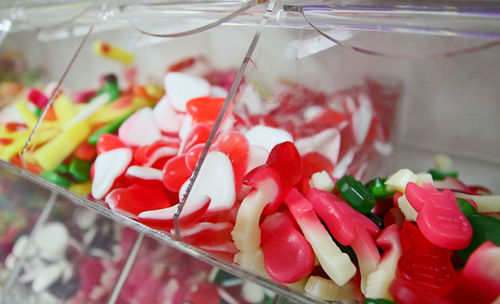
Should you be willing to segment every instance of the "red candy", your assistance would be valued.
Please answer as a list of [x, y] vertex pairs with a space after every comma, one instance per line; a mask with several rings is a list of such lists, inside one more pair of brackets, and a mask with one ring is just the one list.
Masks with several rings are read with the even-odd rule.
[[122, 141], [122, 140], [118, 138], [118, 136], [110, 134], [103, 134], [98, 139], [96, 148], [97, 150], [97, 154], [99, 155], [105, 152], [119, 148], [124, 148], [128, 146]]
[[192, 116], [194, 121], [200, 123], [210, 123], [215, 121], [224, 103], [225, 98], [200, 97], [189, 100], [186, 104], [187, 113]]
[[452, 304], [453, 302], [447, 300], [439, 297], [429, 292], [424, 289], [417, 286], [408, 281], [402, 279], [396, 278], [390, 286], [389, 291], [392, 296], [397, 303], [402, 304]]
[[401, 243], [403, 250], [403, 254], [398, 263], [397, 273], [397, 277], [403, 279], [410, 281], [414, 285], [426, 290], [431, 293], [439, 296], [443, 296], [449, 293], [453, 290], [456, 278], [456, 273], [451, 262], [451, 257], [452, 251], [447, 249], [441, 248], [429, 242], [417, 227], [406, 220], [401, 228]]
[[193, 171], [195, 168], [201, 154], [205, 146], [205, 144], [197, 144], [189, 149], [186, 154], [185, 157], [186, 168], [190, 171]]
[[183, 152], [187, 151], [192, 147], [198, 144], [202, 143], [206, 143], [210, 134], [211, 130], [211, 128], [206, 124], [196, 124], [191, 130], [186, 138], [183, 142], [182, 146], [182, 150]]
[[471, 240], [473, 231], [469, 222], [459, 208], [453, 193], [447, 189], [442, 192], [440, 192], [429, 185], [428, 188], [422, 188], [411, 182], [406, 185], [405, 193], [407, 200], [415, 209], [418, 212], [417, 221], [419, 228], [428, 240], [433, 243], [444, 248], [453, 249], [462, 249], [468, 246]]
[[290, 283], [295, 282], [311, 274], [314, 267], [315, 255], [310, 245], [302, 234], [295, 225], [289, 214], [277, 212], [267, 217], [260, 226], [261, 230], [261, 246], [263, 251], [265, 267], [270, 276], [279, 282], [286, 283]]
[[49, 101], [47, 97], [40, 91], [36, 89], [30, 89], [27, 95], [27, 99], [35, 105], [41, 108], [45, 107], [48, 103]]
[[330, 174], [333, 172], [334, 166], [330, 160], [326, 157], [320, 153], [316, 152], [310, 152], [302, 156], [303, 172], [302, 180], [300, 184], [301, 189], [300, 189], [302, 193], [306, 193], [309, 188], [309, 182], [313, 174], [317, 172], [325, 171]]
[[150, 185], [134, 184], [129, 187], [112, 190], [106, 197], [106, 202], [112, 210], [135, 219], [142, 212], [148, 210], [166, 208], [171, 206], [171, 205], [162, 187]]
[[191, 171], [186, 167], [185, 156], [177, 156], [170, 159], [165, 165], [163, 169], [163, 182], [166, 188], [171, 191], [179, 192], [181, 187], [191, 175]]
[[249, 153], [249, 144], [245, 136], [241, 133], [237, 131], [229, 131], [221, 135], [215, 145], [215, 149], [227, 155], [231, 161], [234, 173], [235, 180], [237, 189], [236, 188], [237, 193], [241, 187], [243, 177], [247, 168]]
[[87, 143], [88, 142], [84, 141], [77, 147], [74, 153], [75, 156], [79, 159], [85, 161], [93, 161], [95, 158], [97, 154], [96, 147]]

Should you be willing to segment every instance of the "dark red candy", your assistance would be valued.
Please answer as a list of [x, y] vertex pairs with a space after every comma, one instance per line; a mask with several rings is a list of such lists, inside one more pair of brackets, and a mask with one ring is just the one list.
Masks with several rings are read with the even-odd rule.
[[283, 142], [283, 143], [276, 145], [271, 151], [266, 162], [266, 165], [274, 170], [279, 174], [281, 183], [285, 187], [290, 187], [295, 185], [299, 183], [302, 177], [302, 160], [298, 151], [294, 144], [290, 142]]
[[41, 108], [45, 107], [47, 104], [49, 100], [48, 99], [42, 92], [36, 89], [30, 89], [27, 95], [27, 99], [35, 105]]

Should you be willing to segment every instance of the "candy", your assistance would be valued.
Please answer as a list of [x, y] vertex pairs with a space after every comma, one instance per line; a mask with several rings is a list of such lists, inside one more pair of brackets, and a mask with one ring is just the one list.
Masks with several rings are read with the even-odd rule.
[[381, 200], [391, 196], [394, 195], [394, 191], [392, 191], [388, 190], [386, 185], [385, 182], [387, 180], [379, 178], [375, 178], [367, 183], [366, 187], [367, 187], [376, 200]]
[[361, 289], [365, 294], [366, 290], [366, 282], [370, 273], [374, 271], [380, 260], [380, 255], [372, 238], [379, 232], [378, 227], [366, 217], [352, 208], [345, 202], [337, 198], [332, 194], [316, 189], [309, 189], [306, 195], [307, 199], [313, 204], [314, 209], [327, 226], [330, 232], [337, 241], [345, 246], [352, 246], [357, 256], [361, 274]]
[[96, 147], [91, 145], [84, 141], [75, 149], [74, 154], [77, 157], [81, 160], [86, 161], [93, 161], [95, 158], [97, 154]]
[[411, 182], [406, 185], [405, 195], [410, 203], [418, 213], [417, 222], [420, 229], [427, 239], [438, 246], [451, 249], [462, 249], [468, 246], [472, 237], [472, 228], [469, 222], [459, 209], [455, 198], [449, 189], [441, 192], [431, 188], [424, 189]]
[[95, 53], [99, 55], [119, 62], [128, 65], [132, 64], [134, 60], [134, 55], [118, 47], [105, 42], [99, 41], [95, 41], [93, 45], [93, 49]]
[[367, 214], [372, 210], [375, 205], [375, 199], [366, 187], [360, 182], [356, 180], [351, 176], [347, 175], [338, 180], [335, 186], [342, 197], [352, 207], [356, 210], [362, 213]]
[[174, 134], [178, 132], [180, 128], [181, 123], [179, 115], [175, 112], [170, 103], [167, 96], [165, 94], [157, 104], [154, 109], [154, 116], [158, 126], [161, 131]]
[[320, 264], [324, 270], [335, 283], [341, 286], [347, 283], [356, 273], [356, 268], [349, 258], [347, 254], [341, 252], [335, 244], [326, 230], [319, 220], [315, 212], [312, 204], [307, 200], [295, 189], [291, 189], [285, 199], [285, 202], [293, 216], [299, 225], [305, 237], [312, 247]]
[[45, 170], [54, 170], [66, 157], [70, 155], [79, 144], [84, 141], [90, 132], [90, 127], [88, 123], [82, 120], [74, 123], [55, 138], [34, 152], [34, 157]]
[[43, 92], [40, 91], [36, 89], [30, 89], [27, 94], [27, 99], [35, 105], [40, 108], [42, 108], [46, 106], [49, 100], [48, 99]]
[[112, 191], [106, 196], [105, 200], [111, 209], [119, 213], [127, 216], [131, 218], [136, 219], [141, 212], [152, 209], [159, 209], [171, 206], [171, 204], [162, 188], [154, 185], [134, 184], [129, 187], [125, 188], [116, 189]]
[[125, 143], [132, 146], [141, 146], [151, 144], [156, 141], [161, 139], [161, 134], [159, 129], [155, 122], [153, 111], [149, 108], [145, 108], [140, 110], [131, 116], [119, 127], [118, 134], [119, 138]]
[[71, 174], [74, 179], [78, 182], [83, 182], [90, 179], [90, 169], [91, 163], [86, 161], [83, 161], [75, 157], [71, 160], [71, 162], [69, 166], [68, 173]]
[[321, 171], [313, 174], [310, 181], [309, 182], [311, 188], [314, 188], [328, 192], [331, 192], [335, 187], [335, 185], [332, 180], [329, 174], [325, 171]]
[[46, 180], [62, 187], [67, 188], [69, 187], [71, 183], [70, 180], [57, 174], [56, 172], [46, 170], [42, 172], [41, 171], [40, 176]]
[[136, 183], [149, 184], [159, 184], [157, 185], [163, 184], [162, 179], [163, 175], [162, 171], [153, 168], [136, 166], [130, 166], [126, 172], [126, 177], [132, 181]]
[[431, 174], [434, 180], [442, 180], [446, 178], [447, 177], [451, 177], [458, 178], [458, 173], [457, 171], [441, 169], [431, 169], [427, 172]]
[[279, 282], [286, 283], [292, 283], [308, 276], [313, 270], [315, 258], [313, 250], [302, 234], [295, 228], [292, 220], [288, 214], [277, 212], [267, 217], [260, 226], [262, 237], [261, 245], [264, 256], [264, 261], [266, 269], [270, 276]]
[[53, 105], [52, 105], [56, 116], [58, 121], [63, 125], [61, 126], [66, 126], [67, 123], [71, 121], [71, 119], [75, 116], [76, 112], [76, 110], [72, 103], [65, 94], [59, 94], [55, 99]]
[[294, 145], [290, 142], [285, 142], [275, 146], [269, 155], [265, 165], [256, 168], [247, 174], [244, 179], [243, 183], [256, 189], [247, 195], [240, 206], [237, 217], [235, 227], [232, 234], [237, 248], [243, 251], [252, 251], [258, 248], [260, 241], [260, 233], [258, 224], [262, 212], [268, 214], [273, 212], [278, 208], [287, 189], [300, 181], [302, 169], [300, 156]]
[[108, 192], [117, 178], [125, 172], [132, 159], [132, 151], [127, 148], [120, 148], [101, 153], [96, 159], [94, 165], [94, 174], [92, 186], [92, 196], [97, 199], [103, 198]]
[[284, 142], [293, 142], [293, 138], [288, 132], [281, 129], [273, 128], [265, 126], [255, 126], [247, 132], [246, 131], [245, 135], [248, 141], [251, 146], [258, 146], [270, 151], [277, 145]]
[[163, 183], [168, 190], [176, 192], [180, 192], [182, 185], [188, 180], [191, 175], [191, 171], [187, 169], [185, 160], [185, 156], [178, 156], [170, 159], [165, 165], [163, 169]]
[[95, 131], [89, 138], [88, 140], [88, 144], [92, 145], [96, 145], [99, 139], [103, 134], [114, 133], [118, 130], [123, 123], [128, 119], [130, 115], [127, 115], [115, 121], [109, 123]]
[[396, 272], [398, 261], [402, 255], [402, 251], [400, 239], [400, 234], [399, 227], [394, 224], [382, 230], [377, 239], [377, 244], [384, 249], [384, 253], [379, 264], [377, 266], [376, 270], [369, 274], [366, 287], [366, 297], [374, 299], [388, 299], [392, 300], [392, 297], [389, 292], [389, 286], [396, 276]]
[[194, 98], [209, 96], [211, 87], [210, 85], [205, 79], [178, 72], [168, 72], [165, 77], [165, 89], [170, 103], [174, 110], [181, 112], [186, 112], [186, 103], [190, 100]]
[[[451, 262], [451, 258], [452, 250], [441, 248], [428, 241], [417, 227], [409, 222], [405, 222], [401, 230], [401, 242], [403, 253], [398, 263], [397, 272], [397, 277], [409, 281], [414, 285], [438, 296], [444, 296], [451, 292], [454, 286], [456, 278], [456, 273]], [[392, 290], [393, 286], [391, 284], [390, 291], [396, 301], [401, 301], [394, 294]]]
[[99, 155], [105, 152], [119, 148], [127, 148], [126, 144], [122, 141], [116, 136], [111, 134], [104, 134], [99, 137], [99, 138], [97, 142], [96, 151], [97, 149], [97, 154]]
[[188, 114], [192, 117], [194, 122], [201, 123], [209, 123], [215, 121], [224, 103], [225, 98], [200, 97], [189, 100], [186, 104], [186, 109]]

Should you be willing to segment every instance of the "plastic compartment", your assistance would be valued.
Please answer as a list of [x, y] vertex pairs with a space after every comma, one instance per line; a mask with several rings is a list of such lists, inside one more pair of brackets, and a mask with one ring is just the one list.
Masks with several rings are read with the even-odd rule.
[[[436, 11], [415, 8], [408, 10], [415, 20], [406, 28], [403, 22], [394, 21], [387, 16], [407, 16], [392, 8], [385, 11], [374, 6], [359, 7], [346, 5], [338, 16], [317, 12], [308, 19], [344, 46], [336, 45], [313, 29], [297, 13], [280, 6], [273, 12], [269, 27], [264, 29], [244, 74], [246, 82], [256, 86], [253, 98], [271, 101], [279, 88], [278, 81], [285, 79], [331, 96], [337, 92], [355, 87], [365, 89], [375, 82], [383, 87], [380, 93], [400, 99], [394, 98], [377, 113], [386, 131], [383, 139], [391, 139], [392, 148], [384, 144], [374, 148], [375, 154], [393, 153], [385, 158], [377, 157], [353, 172], [366, 179], [378, 175], [385, 176], [401, 166], [421, 171], [432, 166], [432, 158], [435, 153], [447, 153], [455, 159], [454, 165], [464, 181], [486, 185], [494, 191], [499, 191], [499, 139], [495, 132], [500, 126], [496, 117], [500, 112], [499, 104], [494, 101], [499, 92], [494, 82], [500, 76], [493, 63], [497, 61], [498, 53], [494, 47], [475, 52], [474, 48], [488, 44], [492, 41], [483, 38], [496, 35], [495, 28], [487, 26], [499, 23], [493, 12], [482, 27], [477, 21], [477, 13], [462, 11], [456, 19], [451, 12], [441, 8], [440, 14], [446, 16], [445, 26], [437, 25], [428, 30], [425, 24]], [[161, 82], [165, 67], [171, 62], [193, 55], [204, 54], [215, 67], [223, 69], [238, 67], [256, 30], [256, 27], [220, 27], [197, 35], [174, 40], [148, 37], [138, 33], [135, 24], [131, 28], [91, 33], [61, 86], [74, 90], [96, 86], [96, 79], [104, 73], [114, 72], [120, 74], [122, 66], [97, 57], [90, 51], [92, 40], [101, 39], [119, 45], [135, 53], [139, 70], [139, 79]], [[39, 44], [34, 34], [16, 33], [9, 36], [1, 47], [17, 46], [27, 51], [30, 66], [43, 66], [46, 70], [47, 79], [59, 79], [88, 27], [79, 32], [73, 32], [76, 37]], [[172, 246], [237, 275], [249, 278], [282, 294], [300, 301], [311, 301], [265, 280], [257, 278], [236, 266], [220, 260], [198, 249], [176, 241], [169, 235], [154, 231], [87, 200], [78, 197], [24, 172], [2, 163], [6, 167], [66, 196], [111, 218], [164, 241]], [[387, 56], [371, 56], [351, 50], [353, 46], [381, 54], [394, 54]], [[237, 108], [246, 97], [240, 88], [234, 101]], [[298, 112], [311, 105], [304, 101]], [[382, 21], [390, 22], [390, 29], [382, 25]], [[442, 58], [414, 59], [425, 56]], [[44, 39], [58, 37], [38, 35]], [[61, 61], [59, 54], [69, 56]], [[307, 115], [317, 114], [313, 108]], [[463, 54], [451, 54], [461, 49]], [[40, 52], [47, 56], [41, 60]], [[296, 116], [298, 121], [306, 117]]]

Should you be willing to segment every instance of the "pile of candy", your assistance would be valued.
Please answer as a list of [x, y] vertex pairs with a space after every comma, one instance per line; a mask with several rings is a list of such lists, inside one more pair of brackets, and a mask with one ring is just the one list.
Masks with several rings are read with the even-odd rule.
[[[490, 214], [500, 211], [499, 198], [484, 188], [467, 186], [458, 180], [447, 160], [440, 160], [438, 168], [428, 173], [416, 174], [405, 168], [384, 179], [376, 179], [365, 185], [358, 181], [365, 176], [369, 161], [377, 155], [389, 153], [389, 133], [394, 113], [391, 109], [399, 97], [399, 92], [368, 79], [364, 85], [331, 94], [316, 92], [296, 84], [284, 82], [264, 99], [266, 91], [249, 82], [243, 84], [229, 109], [192, 187], [179, 221], [183, 240], [222, 258], [233, 261], [248, 270], [323, 300], [364, 301], [368, 303], [452, 303], [488, 303], [497, 299], [500, 293], [499, 270], [487, 266], [498, 264], [500, 221]], [[202, 76], [191, 73], [200, 61], [189, 59], [171, 67], [165, 77], [165, 90], [153, 85], [140, 86], [131, 81], [128, 90], [120, 91], [115, 76], [104, 77], [100, 90], [80, 93], [72, 97], [64, 92], [59, 94], [33, 141], [33, 147], [25, 156], [28, 169], [59, 185], [81, 194], [90, 194], [93, 199], [104, 200], [111, 209], [158, 230], [172, 232], [174, 215], [226, 96], [233, 74], [205, 70]], [[45, 107], [48, 99], [41, 91], [31, 89], [28, 94], [28, 102], [22, 100], [4, 110], [7, 114], [0, 117], [0, 158], [19, 164], [19, 152], [35, 122], [37, 113]]]

